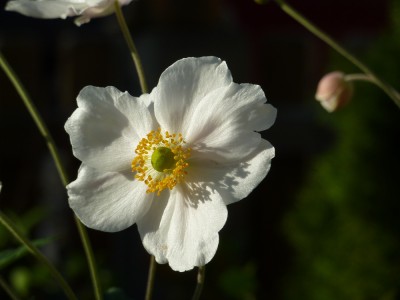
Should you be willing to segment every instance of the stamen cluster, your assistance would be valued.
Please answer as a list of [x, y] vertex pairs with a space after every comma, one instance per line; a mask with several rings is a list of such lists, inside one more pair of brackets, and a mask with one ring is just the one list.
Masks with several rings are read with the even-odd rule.
[[[181, 133], [177, 134], [171, 134], [167, 131], [163, 134], [160, 127], [158, 130], [153, 130], [141, 139], [135, 150], [136, 156], [132, 162], [132, 171], [136, 172], [135, 177], [137, 180], [142, 181], [148, 186], [147, 193], [157, 192], [158, 196], [162, 191], [167, 188], [171, 190], [179, 183], [183, 181], [184, 177], [187, 173], [185, 170], [189, 165], [186, 160], [190, 157], [191, 148], [184, 146], [185, 142]], [[161, 171], [157, 171], [151, 164], [151, 156], [159, 147], [165, 147], [170, 149], [174, 155], [175, 165], [170, 169], [165, 169]]]

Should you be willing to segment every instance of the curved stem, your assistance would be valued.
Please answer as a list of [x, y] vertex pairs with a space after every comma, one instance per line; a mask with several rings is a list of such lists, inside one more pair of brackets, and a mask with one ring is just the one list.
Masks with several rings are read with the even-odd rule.
[[10, 299], [14, 300], [18, 300], [20, 299], [14, 292], [11, 288], [5, 281], [1, 275], [0, 277], [0, 285], [4, 290], [10, 298]]
[[344, 80], [349, 82], [352, 81], [364, 81], [369, 82], [375, 84], [377, 84], [376, 83], [373, 78], [366, 74], [361, 73], [359, 74], [345, 74], [344, 76]]
[[25, 246], [30, 253], [41, 263], [46, 267], [64, 291], [68, 299], [74, 300], [78, 299], [68, 284], [54, 266], [28, 239], [23, 236], [23, 235], [11, 221], [0, 211], [0, 221], [6, 228], [21, 244]]
[[[359, 74], [347, 74], [344, 76], [344, 80], [347, 81], [363, 81], [368, 82], [374, 84], [379, 87], [380, 87], [379, 85], [374, 78], [367, 74], [361, 73]], [[392, 88], [392, 92], [396, 97], [400, 99], [400, 95], [396, 90]]]
[[114, 4], [116, 16], [121, 30], [128, 47], [137, 71], [141, 87], [142, 93], [147, 93], [148, 91], [147, 83], [146, 82], [144, 72], [140, 58], [137, 50], [132, 38], [128, 27], [121, 9], [119, 2], [115, 0]]
[[193, 295], [192, 300], [196, 300], [200, 299], [201, 294], [203, 289], [205, 277], [205, 266], [202, 266], [198, 268], [197, 281], [197, 283], [195, 291]]
[[[63, 185], [66, 186], [69, 182], [67, 174], [54, 141], [49, 131], [30, 97], [17, 76], [0, 51], [0, 66], [14, 86], [16, 90], [34, 121], [41, 134], [45, 140], [50, 153], [53, 159]], [[76, 226], [79, 232], [89, 266], [94, 289], [97, 300], [101, 300], [102, 298], [99, 283], [97, 270], [95, 266], [95, 261], [91, 245], [87, 235], [86, 230], [82, 223], [75, 217]]]
[[7, 76], [14, 86], [17, 92], [23, 101], [24, 104], [34, 121], [45, 141], [54, 161], [62, 182], [65, 187], [69, 182], [59, 154], [56, 147], [53, 139], [45, 125], [45, 124], [37, 110], [34, 104], [31, 100], [28, 94], [15, 73], [4, 57], [0, 51], [0, 64], [3, 70]]
[[282, 10], [302, 25], [312, 33], [316, 36], [322, 40], [334, 49], [340, 54], [351, 62], [361, 70], [372, 78], [375, 84], [379, 87], [393, 100], [396, 105], [400, 108], [400, 98], [398, 92], [389, 85], [382, 80], [373, 72], [367, 66], [325, 33], [312, 23], [303, 16], [283, 0], [275, 0]]
[[153, 291], [154, 281], [155, 274], [156, 268], [156, 263], [155, 258], [152, 254], [150, 258], [149, 272], [148, 276], [146, 292], [145, 296], [145, 300], [151, 300]]

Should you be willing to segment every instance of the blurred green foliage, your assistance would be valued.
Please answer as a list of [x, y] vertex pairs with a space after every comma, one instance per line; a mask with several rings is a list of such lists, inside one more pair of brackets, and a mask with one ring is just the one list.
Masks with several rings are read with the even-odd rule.
[[[27, 249], [24, 245], [19, 247], [0, 251], [0, 270], [29, 253]], [[45, 238], [47, 239], [43, 239], [32, 241], [32, 244], [37, 247], [50, 243], [53, 240], [50, 238]]]
[[[400, 133], [400, 111], [382, 91], [370, 84], [358, 82], [355, 85], [355, 94], [350, 104], [341, 111], [329, 115], [321, 110], [321, 119], [325, 126], [330, 126], [335, 136], [334, 146], [315, 161], [304, 186], [299, 192], [295, 205], [284, 221], [284, 228], [294, 252], [293, 267], [289, 272], [284, 289], [284, 299], [330, 300], [343, 299], [361, 300], [368, 299], [398, 299], [400, 295], [400, 195], [399, 191], [400, 149], [399, 143]], [[400, 87], [400, 25], [400, 1], [393, 1], [390, 11], [393, 19], [393, 29], [371, 45], [363, 57], [364, 61], [383, 78], [396, 87]], [[343, 58], [334, 55], [331, 66], [349, 73], [354, 72], [354, 68], [345, 62]]]
[[[39, 264], [30, 256], [28, 251], [25, 247], [20, 245], [10, 233], [2, 226], [0, 226], [0, 272], [6, 275], [4, 279], [12, 290], [18, 295], [24, 297], [30, 296], [35, 288], [42, 287], [46, 287], [51, 290], [55, 284], [53, 281], [49, 281], [49, 276], [48, 271], [44, 266]], [[10, 212], [7, 213], [21, 232], [27, 236], [30, 236], [36, 227], [46, 216], [44, 208], [36, 206], [17, 216]], [[55, 242], [55, 238], [50, 237], [31, 241], [37, 247], [41, 247]], [[0, 289], [0, 298], [3, 297]]]
[[252, 300], [257, 298], [255, 296], [257, 287], [256, 282], [256, 267], [254, 263], [250, 262], [240, 267], [234, 266], [222, 272], [219, 280], [219, 284], [225, 295], [227, 295], [231, 299]]

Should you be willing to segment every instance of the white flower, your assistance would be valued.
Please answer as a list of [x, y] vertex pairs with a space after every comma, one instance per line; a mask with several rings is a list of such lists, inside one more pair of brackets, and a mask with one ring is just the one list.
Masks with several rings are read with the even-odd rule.
[[168, 263], [173, 270], [183, 271], [207, 264], [215, 254], [219, 240], [218, 233], [226, 222], [227, 205], [245, 198], [269, 172], [271, 160], [274, 156], [274, 148], [256, 132], [268, 129], [275, 121], [276, 109], [268, 104], [261, 88], [256, 85], [234, 83], [226, 63], [215, 57], [181, 59], [163, 72], [156, 88], [149, 94], [145, 94], [137, 98], [113, 88], [85, 87], [77, 97], [78, 107], [64, 126], [70, 137], [74, 155], [82, 161], [77, 180], [68, 185], [69, 204], [81, 221], [90, 228], [111, 232], [122, 230], [136, 223], [146, 251], [155, 256], [157, 263]]
[[[24, 15], [37, 18], [49, 19], [60, 18], [64, 19], [73, 16], [80, 16], [75, 19], [75, 24], [79, 26], [90, 21], [91, 18], [101, 17], [113, 13], [115, 0], [11, 0], [5, 5], [5, 10], [11, 11], [15, 11]], [[121, 6], [129, 4], [132, 0], [118, 0]]]

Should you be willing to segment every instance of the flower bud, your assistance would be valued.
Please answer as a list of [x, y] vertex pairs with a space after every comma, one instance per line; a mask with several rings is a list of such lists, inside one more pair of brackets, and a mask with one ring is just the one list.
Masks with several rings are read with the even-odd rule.
[[334, 71], [336, 72], [331, 72], [322, 77], [318, 84], [317, 91], [315, 97], [328, 112], [332, 112], [342, 107], [349, 102], [352, 96], [353, 92], [352, 84], [345, 80], [345, 74], [339, 71]]

